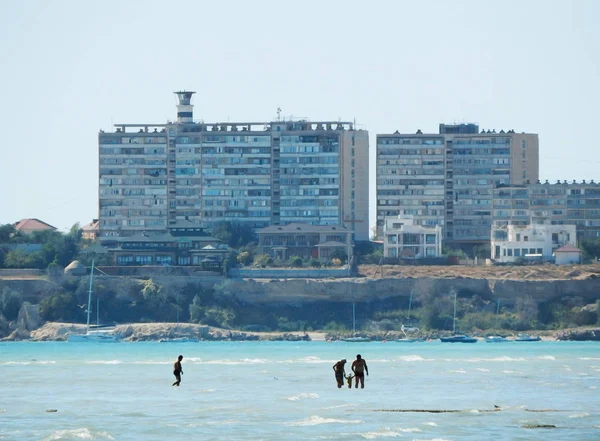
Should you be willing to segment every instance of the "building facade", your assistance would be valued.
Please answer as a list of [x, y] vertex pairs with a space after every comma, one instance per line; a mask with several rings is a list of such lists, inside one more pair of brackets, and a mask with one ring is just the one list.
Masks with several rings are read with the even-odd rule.
[[192, 92], [178, 92], [177, 121], [164, 124], [116, 124], [114, 132], [99, 132], [99, 238], [103, 241], [149, 231], [158, 233], [165, 232], [168, 226], [186, 220], [209, 229], [220, 222], [237, 222], [258, 229], [270, 225], [284, 225], [299, 221], [319, 225], [338, 225], [347, 227], [357, 240], [368, 240], [368, 131], [355, 129], [353, 123], [340, 121], [310, 122], [306, 120], [293, 121], [205, 123], [193, 121]]
[[142, 232], [129, 236], [116, 238], [111, 240], [112, 246], [107, 250], [113, 255], [115, 265], [120, 266], [190, 266], [201, 267], [208, 270], [221, 269], [223, 260], [231, 252], [227, 246], [208, 234], [203, 229], [185, 222], [185, 225], [174, 225], [164, 234], [157, 234]]
[[383, 232], [384, 258], [401, 258], [407, 254], [415, 259], [436, 258], [442, 256], [442, 229], [440, 225], [434, 225], [426, 226], [414, 224], [414, 218], [410, 216], [402, 215], [398, 216], [390, 216], [385, 218]]
[[539, 179], [539, 144], [537, 134], [517, 133], [513, 130], [501, 131], [480, 130], [476, 124], [466, 124], [452, 125], [440, 124], [438, 134], [428, 134], [418, 131], [413, 134], [394, 133], [377, 135], [377, 236], [382, 234], [386, 216], [413, 215], [415, 225], [442, 227], [444, 243], [453, 248], [466, 248], [489, 243], [492, 220], [492, 205], [493, 189], [500, 184], [521, 184]]
[[494, 225], [491, 237], [491, 257], [493, 261], [500, 263], [513, 263], [521, 260], [543, 262], [553, 261], [555, 251], [565, 245], [574, 246], [576, 241], [576, 225], [539, 225]]
[[259, 241], [259, 249], [263, 254], [267, 254], [276, 259], [286, 260], [294, 256], [298, 256], [303, 258], [330, 259], [332, 254], [336, 250], [341, 250], [348, 257], [352, 256], [352, 232], [347, 228], [333, 225], [329, 226], [322, 226], [303, 223], [293, 223], [283, 226], [269, 226], [258, 231]]
[[558, 181], [552, 184], [547, 181], [543, 183], [537, 182], [521, 186], [505, 186], [494, 189], [493, 208], [492, 212], [494, 225], [575, 225], [577, 230], [576, 241], [587, 240], [595, 240], [600, 237], [600, 184], [593, 182], [576, 182]]

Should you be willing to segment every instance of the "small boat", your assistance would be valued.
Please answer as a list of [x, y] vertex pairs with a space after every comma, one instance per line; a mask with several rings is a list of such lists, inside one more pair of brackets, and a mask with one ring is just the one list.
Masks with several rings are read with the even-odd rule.
[[159, 340], [160, 343], [178, 343], [199, 342], [199, 340], [197, 339], [185, 337], [179, 337], [177, 338], [164, 338]]
[[490, 343], [499, 343], [507, 342], [511, 341], [506, 338], [506, 337], [498, 335], [492, 335], [490, 336], [486, 336], [485, 338], [485, 342]]
[[[101, 326], [97, 324], [96, 326], [90, 326], [90, 322], [91, 304], [93, 283], [94, 267], [94, 261], [92, 261], [88, 294], [88, 302], [86, 306], [87, 318], [85, 334], [78, 334], [72, 333], [68, 334], [67, 339], [68, 342], [73, 342], [77, 343], [82, 342], [111, 343], [120, 341], [120, 336], [115, 332], [116, 328], [113, 326]], [[99, 322], [98, 307], [99, 309], [99, 299], [97, 302], [97, 323]]]
[[476, 343], [478, 339], [462, 334], [456, 334], [456, 310], [457, 294], [455, 290], [454, 295], [454, 299], [453, 322], [453, 336], [447, 337], [440, 337], [441, 342], [446, 343]]
[[353, 310], [353, 337], [343, 338], [342, 341], [347, 342], [369, 342], [373, 341], [370, 338], [366, 337], [361, 337], [356, 335], [356, 328], [355, 309], [355, 303], [352, 304]]
[[541, 338], [538, 336], [531, 336], [530, 334], [520, 333], [519, 333], [515, 339], [514, 340], [514, 341], [519, 342], [528, 342], [541, 341]]
[[457, 334], [450, 337], [442, 337], [440, 338], [441, 342], [450, 343], [475, 343], [477, 342], [477, 338], [466, 336], [468, 335], [458, 334]]

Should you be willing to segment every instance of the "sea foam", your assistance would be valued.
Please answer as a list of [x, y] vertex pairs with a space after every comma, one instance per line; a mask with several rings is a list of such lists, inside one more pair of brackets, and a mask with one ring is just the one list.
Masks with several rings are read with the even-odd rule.
[[329, 418], [325, 418], [318, 416], [311, 416], [306, 419], [294, 422], [286, 423], [286, 425], [291, 426], [312, 426], [324, 424], [360, 424], [364, 422], [361, 420], [350, 420]]

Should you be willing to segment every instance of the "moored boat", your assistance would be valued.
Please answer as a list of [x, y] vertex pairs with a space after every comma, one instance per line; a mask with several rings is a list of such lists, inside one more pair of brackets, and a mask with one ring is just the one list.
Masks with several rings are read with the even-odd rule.
[[514, 340], [514, 341], [519, 342], [528, 342], [541, 341], [541, 338], [538, 336], [533, 336], [529, 334], [521, 333], [519, 333], [515, 339]]

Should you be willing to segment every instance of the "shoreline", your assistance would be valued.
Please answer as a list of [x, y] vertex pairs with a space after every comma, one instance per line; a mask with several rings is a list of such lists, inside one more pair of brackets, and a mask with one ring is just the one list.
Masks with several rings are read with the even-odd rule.
[[[186, 323], [133, 323], [118, 325], [108, 328], [120, 337], [121, 341], [127, 342], [148, 341], [261, 341], [313, 341], [317, 342], [332, 341], [339, 341], [348, 337], [348, 333], [338, 333], [318, 331], [304, 332], [300, 331], [292, 332], [255, 332], [218, 328], [205, 325]], [[68, 341], [68, 334], [84, 334], [86, 330], [86, 325], [56, 322], [49, 322], [36, 329], [30, 331], [22, 330], [15, 332], [0, 341]], [[498, 333], [506, 336], [509, 342], [519, 333], [528, 334], [540, 337], [542, 341], [600, 341], [600, 327], [586, 327], [547, 331], [536, 331], [504, 332]], [[384, 334], [378, 334], [360, 333], [360, 336], [371, 338], [371, 342], [392, 342], [403, 337], [400, 332], [389, 332]], [[429, 333], [421, 336], [420, 341], [434, 341], [449, 333]], [[473, 335], [480, 342], [485, 342], [485, 336], [493, 333], [478, 332]]]

